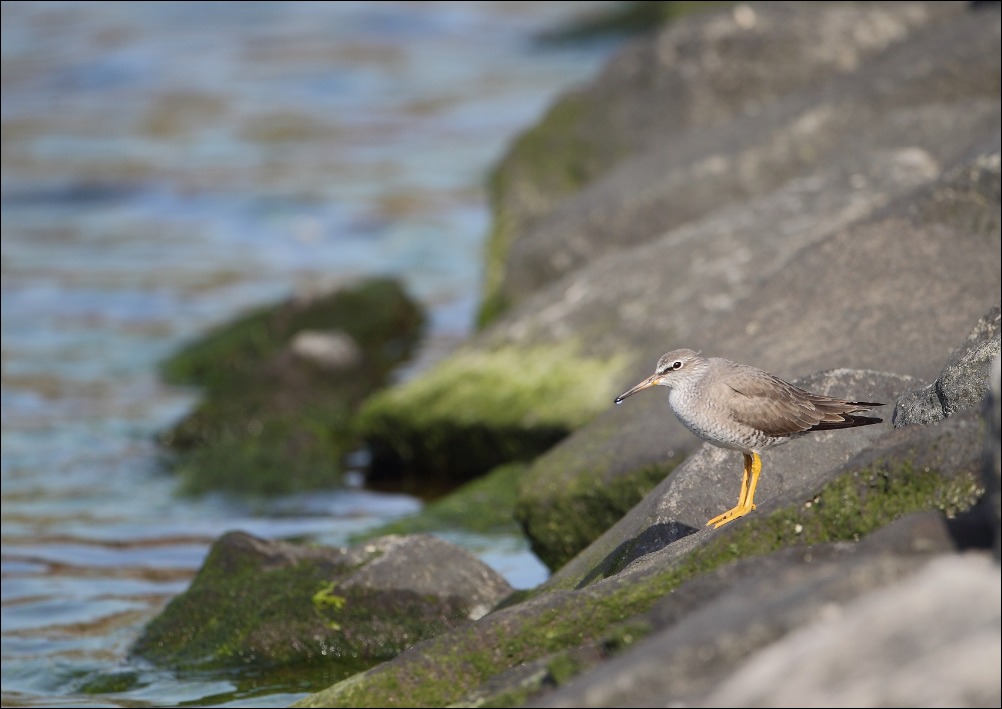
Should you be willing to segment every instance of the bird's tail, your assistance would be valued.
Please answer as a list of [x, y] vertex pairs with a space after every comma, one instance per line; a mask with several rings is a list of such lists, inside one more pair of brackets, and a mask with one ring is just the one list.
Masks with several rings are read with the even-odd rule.
[[813, 402], [820, 412], [824, 413], [824, 419], [808, 430], [819, 431], [855, 427], [876, 424], [882, 422], [882, 418], [858, 415], [859, 413], [885, 404], [874, 402], [859, 402], [831, 399], [820, 399]]

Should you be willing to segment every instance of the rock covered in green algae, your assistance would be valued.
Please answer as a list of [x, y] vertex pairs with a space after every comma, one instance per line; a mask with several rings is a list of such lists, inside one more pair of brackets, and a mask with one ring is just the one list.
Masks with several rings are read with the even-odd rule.
[[513, 590], [501, 576], [461, 548], [429, 535], [387, 536], [348, 548], [306, 546], [257, 538], [242, 532], [230, 532], [217, 540], [188, 590], [178, 596], [147, 626], [132, 652], [157, 664], [179, 669], [234, 666], [270, 667], [314, 663], [368, 663], [393, 657], [414, 643], [480, 617]]
[[343, 456], [358, 446], [350, 419], [361, 400], [386, 381], [388, 373], [410, 355], [421, 334], [425, 316], [396, 280], [374, 277], [351, 286], [292, 299], [257, 310], [205, 336], [168, 360], [163, 368], [168, 381], [204, 387], [206, 397], [192, 413], [160, 437], [162, 442], [179, 454], [177, 465], [187, 491], [226, 490], [270, 494], [337, 485]]
[[372, 476], [423, 482], [434, 480], [453, 485], [483, 474], [500, 464], [531, 459], [608, 407], [622, 373], [624, 358], [585, 357], [570, 343], [535, 348], [509, 347], [486, 351], [460, 351], [448, 357], [431, 370], [402, 385], [379, 392], [365, 402], [358, 416], [358, 428], [372, 451]]

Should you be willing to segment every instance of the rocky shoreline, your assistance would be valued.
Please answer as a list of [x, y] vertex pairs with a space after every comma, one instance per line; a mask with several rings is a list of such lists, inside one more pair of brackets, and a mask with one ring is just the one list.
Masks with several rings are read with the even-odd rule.
[[[1001, 24], [998, 3], [760, 3], [739, 4], [678, 20], [628, 44], [593, 81], [562, 96], [538, 125], [517, 139], [491, 179], [493, 216], [479, 333], [456, 352], [406, 383], [352, 400], [351, 433], [374, 450], [374, 476], [401, 483], [454, 488], [452, 507], [483, 510], [484, 484], [495, 479], [498, 511], [517, 522], [554, 575], [538, 588], [515, 593], [473, 557], [421, 535], [380, 537], [347, 549], [296, 551], [266, 540], [224, 538], [217, 543], [195, 582], [147, 628], [136, 654], [176, 668], [325, 663], [327, 648], [359, 664], [360, 671], [301, 701], [299, 706], [702, 706], [823, 705], [997, 706], [1000, 701], [999, 383], [1002, 204]], [[650, 394], [613, 408], [612, 397], [650, 372], [660, 353], [679, 346], [746, 362], [827, 394], [887, 402], [880, 425], [829, 433], [769, 451], [753, 513], [716, 531], [704, 521], [734, 503], [741, 456], [703, 444], [671, 417], [664, 396]], [[213, 641], [204, 629], [263, 611], [269, 625], [230, 627]], [[230, 568], [239, 570], [255, 594], [222, 589]]]

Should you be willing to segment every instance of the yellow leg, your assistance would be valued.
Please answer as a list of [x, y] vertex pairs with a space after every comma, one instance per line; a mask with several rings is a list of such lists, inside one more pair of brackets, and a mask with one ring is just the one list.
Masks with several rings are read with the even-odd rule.
[[744, 466], [739, 497], [736, 507], [741, 508], [744, 506], [748, 491], [748, 485], [749, 477], [752, 466], [752, 459], [748, 454], [744, 454]]
[[744, 454], [744, 468], [741, 489], [737, 506], [709, 520], [706, 525], [718, 528], [729, 522], [741, 517], [755, 509], [753, 501], [761, 470], [761, 458], [757, 453]]

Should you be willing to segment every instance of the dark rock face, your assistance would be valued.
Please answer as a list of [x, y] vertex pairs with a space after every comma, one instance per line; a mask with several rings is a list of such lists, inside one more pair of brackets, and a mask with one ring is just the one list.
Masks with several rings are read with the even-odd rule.
[[1000, 307], [997, 303], [994, 308], [982, 317], [964, 342], [953, 355], [935, 382], [929, 386], [906, 393], [898, 401], [895, 407], [893, 419], [895, 427], [918, 423], [925, 424], [940, 420], [957, 412], [980, 406], [988, 394], [992, 366], [996, 363], [1002, 349], [1000, 342], [1000, 330], [1002, 326], [1000, 319]]

